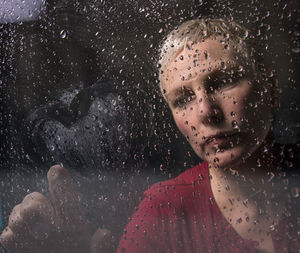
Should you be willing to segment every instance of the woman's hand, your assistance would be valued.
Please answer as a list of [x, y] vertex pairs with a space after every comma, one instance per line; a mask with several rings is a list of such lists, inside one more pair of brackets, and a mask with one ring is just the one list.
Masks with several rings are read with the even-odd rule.
[[88, 223], [85, 219], [83, 207], [81, 205], [80, 200], [73, 187], [70, 176], [67, 170], [59, 165], [51, 167], [47, 175], [51, 197], [51, 203], [45, 196], [40, 193], [36, 192], [29, 194], [24, 198], [21, 204], [15, 206], [9, 218], [8, 226], [5, 228], [0, 237], [0, 242], [9, 253], [85, 253], [90, 252], [94, 253], [99, 252], [105, 253], [112, 252], [111, 237], [109, 231], [98, 229], [93, 236]]

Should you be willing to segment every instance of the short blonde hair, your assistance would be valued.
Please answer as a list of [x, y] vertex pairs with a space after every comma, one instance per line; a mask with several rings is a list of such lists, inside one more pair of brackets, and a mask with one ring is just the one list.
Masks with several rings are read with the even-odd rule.
[[216, 37], [223, 37], [225, 43], [229, 41], [233, 43], [236, 52], [244, 58], [248, 58], [250, 53], [245, 41], [248, 36], [248, 30], [233, 21], [229, 21], [221, 19], [194, 19], [185, 22], [175, 29], [168, 34], [166, 38], [162, 43], [160, 47], [159, 57], [158, 62], [160, 85], [161, 87], [161, 78], [164, 69], [168, 63], [170, 61], [181, 51], [188, 46], [187, 42], [195, 43], [204, 41], [206, 39]]

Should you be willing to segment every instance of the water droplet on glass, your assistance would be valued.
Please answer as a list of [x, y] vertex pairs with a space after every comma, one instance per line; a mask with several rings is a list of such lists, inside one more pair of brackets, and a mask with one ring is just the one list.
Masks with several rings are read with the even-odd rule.
[[234, 120], [232, 122], [232, 128], [235, 129], [239, 129], [238, 123]]
[[244, 34], [244, 39], [248, 37], [249, 33], [249, 31], [247, 29]]
[[204, 51], [205, 60], [206, 59], [208, 59], [208, 55], [207, 51]]
[[262, 166], [261, 161], [260, 159], [257, 159], [257, 166], [260, 167]]
[[239, 65], [238, 67], [238, 71], [241, 72], [244, 70], [243, 66]]
[[285, 178], [283, 181], [284, 185], [286, 185], [286, 187], [289, 183], [289, 179]]
[[300, 53], [300, 48], [293, 48], [292, 51], [294, 53]]
[[61, 30], [60, 35], [62, 39], [66, 38], [67, 34], [68, 33], [64, 30]]
[[294, 198], [298, 198], [299, 196], [300, 189], [297, 187], [293, 187], [291, 190], [292, 195]]
[[262, 34], [260, 29], [259, 28], [256, 35], [259, 36]]

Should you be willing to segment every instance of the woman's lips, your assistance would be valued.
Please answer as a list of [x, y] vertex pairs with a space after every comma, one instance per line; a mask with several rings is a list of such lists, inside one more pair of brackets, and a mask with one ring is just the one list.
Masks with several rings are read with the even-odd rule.
[[239, 138], [239, 133], [237, 132], [228, 132], [230, 133], [225, 132], [227, 133], [222, 133], [208, 137], [208, 138], [205, 142], [206, 145], [210, 147], [217, 146], [220, 148], [231, 141], [233, 142], [238, 136]]

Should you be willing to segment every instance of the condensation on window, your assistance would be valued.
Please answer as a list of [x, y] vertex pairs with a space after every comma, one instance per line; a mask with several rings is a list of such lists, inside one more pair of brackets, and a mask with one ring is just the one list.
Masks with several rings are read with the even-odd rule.
[[[176, 121], [176, 115], [188, 114], [197, 109], [193, 103], [197, 90], [182, 88], [181, 92], [185, 97], [169, 102], [165, 101], [164, 90], [160, 86], [161, 65], [159, 56], [162, 43], [170, 32], [189, 19], [222, 19], [235, 22], [248, 29], [243, 38], [248, 37], [256, 42], [256, 47], [261, 49], [259, 57], [268, 63], [271, 71], [264, 67], [259, 70], [267, 80], [275, 79], [277, 108], [272, 109], [273, 118], [271, 126], [276, 142], [284, 147], [278, 158], [285, 160], [286, 166], [294, 169], [293, 174], [299, 173], [299, 158], [300, 120], [299, 113], [300, 99], [298, 66], [300, 54], [298, 4], [296, 0], [271, 1], [175, 0], [140, 0], [136, 1], [76, 0], [59, 1], [37, 0], [10, 1], [4, 0], [0, 8], [0, 37], [1, 45], [0, 114], [1, 134], [0, 161], [0, 226], [2, 232], [8, 225], [9, 216], [16, 205], [22, 202], [25, 196], [38, 191], [51, 201], [51, 192], [48, 185], [47, 172], [51, 166], [58, 164], [66, 168], [70, 174], [80, 203], [85, 211], [83, 215], [94, 233], [100, 227], [111, 231], [113, 248], [116, 249], [125, 228], [143, 198], [143, 193], [156, 183], [172, 179], [205, 160], [197, 152], [198, 138], [202, 133], [193, 121]], [[228, 73], [225, 66], [221, 77], [211, 75], [204, 81], [209, 84], [206, 96], [216, 97], [217, 89], [244, 77], [236, 77], [236, 71]], [[233, 110], [229, 112], [232, 129], [238, 132], [240, 122], [247, 119], [238, 119], [239, 113]], [[218, 124], [221, 119], [217, 108], [213, 108], [211, 119], [205, 124]], [[240, 63], [237, 70], [238, 75], [247, 75], [250, 63]], [[291, 199], [299, 200], [299, 185], [292, 187]], [[263, 103], [263, 98], [245, 107], [253, 109]], [[243, 214], [234, 224], [245, 223], [248, 217]], [[258, 188], [254, 184], [252, 196], [263, 195]], [[265, 162], [257, 159], [255, 167], [260, 168]], [[268, 178], [271, 182], [276, 173], [269, 171]], [[182, 77], [182, 83], [193, 76], [188, 75]], [[238, 171], [231, 169], [231, 175], [238, 175]], [[231, 35], [224, 35], [224, 41], [229, 40]], [[286, 186], [293, 184], [283, 179]], [[187, 133], [183, 131], [187, 127], [192, 130]], [[228, 207], [234, 205], [229, 198]], [[193, 64], [197, 65], [197, 58]]]

